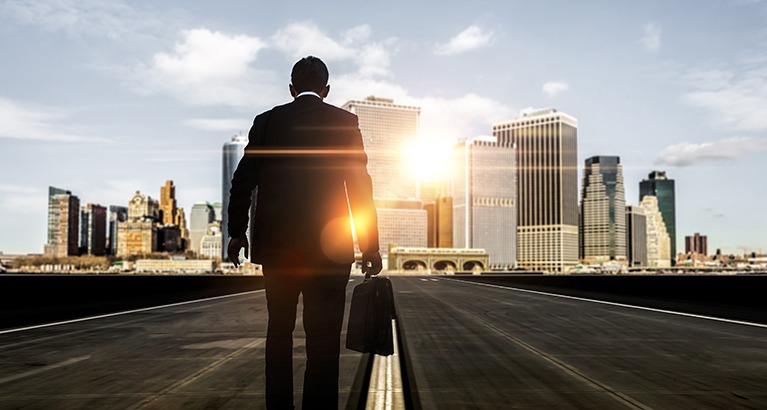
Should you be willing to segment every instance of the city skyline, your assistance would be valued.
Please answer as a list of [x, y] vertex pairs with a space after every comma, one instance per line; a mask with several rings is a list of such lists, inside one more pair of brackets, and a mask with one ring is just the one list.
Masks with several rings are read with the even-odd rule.
[[[40, 253], [46, 237], [47, 186], [64, 186], [88, 202], [121, 206], [134, 191], [152, 192], [168, 178], [179, 186], [178, 205], [189, 211], [196, 201], [216, 202], [220, 191], [220, 146], [233, 135], [246, 132], [256, 113], [287, 101], [288, 70], [297, 58], [310, 52], [326, 59], [331, 70], [329, 102], [337, 105], [372, 94], [422, 108], [421, 133], [449, 141], [490, 133], [491, 124], [516, 118], [523, 107], [554, 107], [579, 119], [578, 163], [593, 155], [617, 155], [623, 159], [627, 204], [637, 205], [638, 182], [652, 170], [664, 170], [677, 184], [677, 232], [707, 232], [711, 251], [721, 247], [724, 253], [767, 250], [766, 222], [757, 217], [767, 194], [752, 187], [765, 168], [758, 155], [765, 152], [767, 96], [764, 75], [767, 5], [763, 2], [717, 1], [705, 5], [653, 3], [608, 5], [561, 3], [558, 7], [510, 2], [490, 2], [479, 8], [443, 4], [441, 24], [421, 24], [436, 4], [408, 5], [409, 13], [400, 13], [405, 4], [369, 5], [352, 11], [332, 4], [319, 14], [296, 12], [297, 6], [275, 5], [266, 16], [253, 19], [248, 3], [233, 3], [229, 10], [206, 5], [62, 1], [35, 8], [30, 1], [0, 4], [0, 47], [9, 62], [0, 69], [6, 81], [0, 91], [0, 137], [6, 170], [0, 181], [0, 251], [7, 253]], [[341, 12], [348, 20], [337, 27], [324, 22]], [[535, 22], [543, 19], [553, 23], [544, 30]]]

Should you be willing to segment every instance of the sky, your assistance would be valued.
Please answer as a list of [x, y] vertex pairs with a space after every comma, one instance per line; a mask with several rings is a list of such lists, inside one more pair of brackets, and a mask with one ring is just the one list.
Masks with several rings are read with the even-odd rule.
[[84, 203], [125, 206], [136, 190], [156, 198], [166, 179], [174, 180], [179, 204], [188, 212], [195, 201], [221, 202], [221, 148], [234, 134], [246, 134], [256, 113], [290, 101], [288, 90], [290, 68], [298, 58], [311, 54], [322, 58], [331, 69], [329, 102], [335, 105], [372, 95], [422, 107], [421, 136], [449, 144], [461, 138], [491, 134], [492, 123], [518, 118], [522, 109], [551, 107], [578, 118], [578, 164], [593, 155], [618, 155], [622, 162], [628, 204], [638, 205], [638, 183], [653, 170], [663, 170], [676, 181], [677, 247], [684, 250], [684, 236], [698, 232], [708, 236], [709, 249], [732, 253], [767, 251], [767, 183], [767, 0], [542, 1], [412, 2], [339, 1], [318, 3], [306, 1], [198, 1], [0, 0], [0, 253], [41, 253], [46, 239], [48, 185], [70, 190]]

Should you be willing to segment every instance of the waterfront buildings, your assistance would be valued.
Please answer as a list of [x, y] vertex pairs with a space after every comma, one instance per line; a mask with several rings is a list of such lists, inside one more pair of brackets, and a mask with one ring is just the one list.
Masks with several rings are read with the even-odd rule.
[[591, 264], [611, 261], [626, 262], [626, 217], [625, 213], [626, 205], [623, 175], [619, 156], [594, 156], [585, 160], [585, 165], [581, 187], [580, 238], [580, 256], [584, 263]]
[[81, 209], [80, 224], [80, 254], [85, 254], [99, 256], [104, 256], [106, 253], [106, 242], [107, 208], [99, 205], [89, 203]]
[[78, 255], [79, 251], [78, 240], [80, 205], [79, 197], [75, 196], [69, 191], [51, 186], [49, 187], [48, 202], [48, 229], [47, 242], [44, 248], [44, 254], [47, 256], [61, 257]]
[[212, 259], [220, 259], [222, 252], [222, 239], [221, 235], [220, 222], [215, 221], [210, 224], [206, 233], [200, 240], [200, 248], [199, 255], [205, 257]]
[[697, 232], [692, 236], [685, 236], [685, 254], [697, 254], [703, 256], [708, 256], [707, 245], [707, 236]]
[[648, 179], [642, 180], [639, 186], [639, 197], [640, 203], [646, 195], [656, 196], [658, 204], [670, 241], [670, 254], [672, 257], [672, 266], [675, 262], [676, 254], [675, 193], [675, 180], [667, 178], [665, 171], [653, 171], [648, 175]]
[[515, 153], [513, 142], [508, 133], [493, 129], [496, 136], [469, 138], [455, 146], [453, 186], [453, 198], [454, 246], [458, 248], [478, 248], [485, 249], [489, 255], [489, 266], [495, 268], [514, 268], [517, 260], [517, 225]]
[[127, 221], [128, 211], [127, 207], [110, 205], [109, 207], [108, 250], [109, 255], [117, 255], [117, 245], [118, 239], [117, 230], [117, 226], [119, 222]]
[[423, 207], [426, 212], [427, 218], [427, 247], [432, 248], [453, 248], [453, 198], [449, 196], [437, 196], [433, 202], [424, 203]]
[[388, 199], [415, 199], [417, 195], [417, 188], [418, 180], [409, 172], [411, 168], [404, 162], [408, 160], [407, 150], [417, 141], [420, 117], [420, 107], [395, 104], [392, 99], [380, 98], [371, 96], [361, 100], [352, 100], [345, 103], [342, 108], [357, 115], [365, 149], [368, 157], [368, 169], [373, 182], [373, 193], [375, 198]]
[[427, 213], [423, 208], [423, 204], [420, 200], [412, 199], [375, 199], [378, 217], [380, 250], [383, 257], [388, 256], [389, 246], [418, 247], [425, 247], [427, 243]]
[[[190, 227], [189, 231], [190, 243], [189, 249], [199, 254], [201, 251], [201, 240], [207, 233], [209, 229], [209, 225], [216, 220], [215, 208], [209, 202], [197, 202], [192, 207], [190, 215]], [[217, 257], [221, 257], [221, 251], [215, 256]], [[219, 235], [219, 239], [221, 239], [221, 235]], [[221, 246], [219, 243], [219, 249]]]
[[563, 272], [578, 264], [578, 224], [577, 119], [554, 109], [535, 110], [524, 110], [521, 118], [493, 125], [493, 133], [501, 144], [510, 144], [515, 147], [516, 185], [518, 189], [517, 204], [517, 254], [518, 266], [529, 270], [557, 272]]
[[643, 210], [646, 217], [646, 234], [647, 256], [647, 267], [671, 267], [671, 254], [670, 239], [659, 207], [657, 198], [655, 196], [647, 195], [642, 200], [640, 206]]
[[117, 256], [123, 257], [133, 255], [148, 254], [158, 250], [158, 223], [161, 219], [159, 205], [158, 201], [142, 194], [138, 190], [129, 202], [127, 220], [123, 222], [118, 222]]
[[[228, 226], [228, 208], [231, 185], [232, 178], [241, 158], [244, 156], [244, 149], [248, 142], [247, 137], [240, 135], [234, 135], [229, 142], [224, 143], [223, 147], [222, 176], [222, 207], [221, 217], [222, 223], [221, 227], [222, 231], [222, 251], [221, 256], [225, 261], [227, 257], [226, 253], [229, 241]], [[247, 235], [250, 238], [249, 229]], [[254, 202], [251, 207], [255, 206]]]
[[181, 251], [185, 249], [189, 240], [189, 232], [186, 226], [186, 218], [183, 208], [177, 207], [177, 203], [175, 195], [175, 186], [172, 180], [167, 180], [165, 184], [160, 189], [160, 199], [159, 204], [161, 223], [160, 233], [162, 237], [160, 243], [159, 250], [171, 252]]
[[385, 266], [389, 246], [425, 247], [427, 243], [427, 213], [423, 208], [423, 203], [418, 199], [418, 179], [411, 174], [412, 167], [407, 163], [409, 159], [408, 150], [414, 146], [418, 136], [420, 116], [420, 107], [395, 104], [393, 100], [371, 96], [361, 100], [350, 100], [341, 107], [357, 115], [365, 149], [368, 159], [367, 169], [372, 178], [373, 190], [378, 216], [379, 241]]
[[628, 263], [630, 267], [644, 267], [648, 265], [647, 258], [647, 226], [646, 217], [643, 208], [636, 206], [626, 206], [625, 214], [626, 220], [626, 243]]

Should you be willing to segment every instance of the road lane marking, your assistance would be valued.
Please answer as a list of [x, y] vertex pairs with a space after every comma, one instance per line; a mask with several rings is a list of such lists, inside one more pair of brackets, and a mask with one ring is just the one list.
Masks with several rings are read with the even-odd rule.
[[112, 313], [62, 321], [11, 329], [0, 331], [0, 335], [55, 326], [80, 322], [135, 313], [185, 305], [239, 296], [261, 292], [265, 291], [263, 289], [259, 290], [244, 292], [228, 295], [219, 296], [169, 304]]
[[394, 353], [389, 356], [374, 355], [374, 360], [371, 372], [367, 400], [365, 409], [384, 410], [405, 410], [404, 394], [401, 369], [399, 363], [399, 358], [398, 339], [395, 321], [394, 318], [391, 322], [394, 342], [393, 347]]
[[86, 355], [69, 359], [62, 362], [57, 363], [41, 367], [24, 372], [14, 375], [0, 378], [0, 384], [39, 374], [47, 371], [66, 366], [84, 361], [89, 359], [92, 357], [90, 355]]
[[635, 309], [681, 316], [710, 320], [743, 325], [763, 328], [767, 328], [767, 324], [763, 324], [715, 317], [688, 313], [659, 309], [646, 307], [599, 300], [558, 294], [504, 286], [477, 282], [466, 281], [458, 279], [454, 279], [456, 282], [496, 288], [521, 292], [581, 301], [603, 304], [608, 305]]

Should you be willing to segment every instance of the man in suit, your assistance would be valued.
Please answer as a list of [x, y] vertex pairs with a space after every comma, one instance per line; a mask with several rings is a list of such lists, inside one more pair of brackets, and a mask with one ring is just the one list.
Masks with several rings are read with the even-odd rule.
[[237, 266], [241, 247], [248, 253], [248, 241], [245, 235], [252, 190], [257, 189], [250, 253], [254, 262], [262, 264], [269, 317], [266, 346], [266, 408], [293, 408], [292, 339], [299, 293], [303, 298], [303, 322], [306, 335], [306, 365], [303, 395], [303, 408], [338, 408], [340, 334], [344, 315], [345, 291], [354, 257], [353, 239], [350, 218], [351, 211], [363, 261], [363, 272], [377, 275], [382, 267], [378, 241], [377, 218], [373, 200], [371, 179], [366, 169], [367, 160], [356, 115], [323, 102], [329, 91], [327, 66], [318, 58], [311, 56], [300, 59], [293, 67], [289, 89], [294, 100], [257, 116], [249, 134], [249, 143], [233, 177], [230, 194], [228, 231], [231, 239], [227, 252], [230, 260]]

